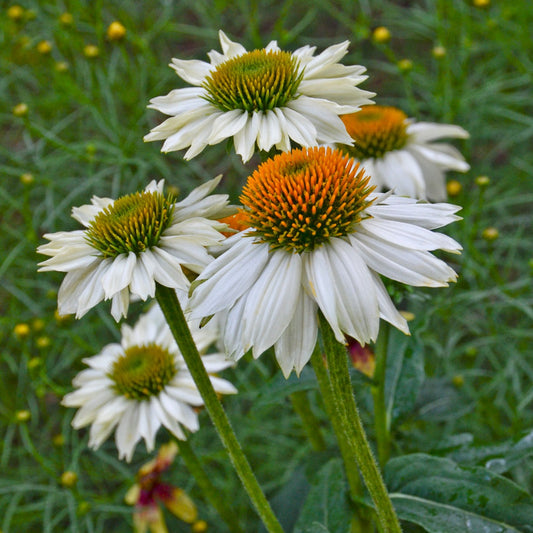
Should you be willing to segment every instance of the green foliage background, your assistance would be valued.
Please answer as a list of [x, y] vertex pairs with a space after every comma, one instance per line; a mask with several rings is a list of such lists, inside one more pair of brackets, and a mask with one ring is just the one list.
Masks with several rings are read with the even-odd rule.
[[[145, 186], [150, 179], [162, 179], [184, 192], [223, 172], [223, 188], [237, 202], [240, 188], [257, 161], [245, 165], [222, 146], [209, 147], [189, 163], [178, 153], [160, 154], [160, 143], [143, 143], [142, 137], [164, 117], [145, 108], [150, 99], [183, 85], [167, 65], [172, 57], [205, 60], [207, 51], [218, 48], [218, 28], [250, 49], [275, 40], [288, 51], [307, 44], [325, 47], [346, 39], [352, 41], [345, 63], [366, 65], [369, 77], [362, 87], [377, 92], [376, 103], [398, 106], [417, 120], [458, 123], [471, 133], [471, 139], [457, 144], [473, 168], [468, 174], [448, 174], [462, 184], [462, 191], [449, 201], [463, 205], [463, 220], [445, 230], [464, 245], [464, 253], [451, 264], [460, 273], [458, 284], [442, 290], [417, 289], [406, 293], [402, 305], [415, 314], [399, 391], [390, 392], [394, 419], [394, 456], [420, 452], [447, 457], [464, 466], [484, 466], [531, 491], [533, 487], [533, 422], [532, 295], [533, 243], [531, 217], [533, 163], [532, 62], [533, 7], [529, 1], [495, 2], [482, 8], [464, 0], [391, 1], [178, 1], [20, 1], [25, 13], [20, 21], [9, 19], [5, 2], [0, 17], [0, 240], [0, 376], [0, 528], [4, 533], [54, 531], [90, 532], [131, 531], [131, 509], [122, 501], [139, 465], [148, 459], [143, 445], [139, 445], [132, 466], [119, 462], [112, 440], [96, 452], [87, 450], [87, 434], [70, 429], [73, 412], [58, 405], [85, 357], [99, 352], [103, 345], [120, 337], [105, 303], [79, 321], [57, 319], [54, 315], [61, 274], [36, 274], [37, 248], [46, 232], [78, 229], [70, 214], [71, 207], [88, 203], [92, 195], [115, 197]], [[237, 385], [241, 394], [224, 402], [259, 479], [287, 524], [294, 524], [315, 472], [337, 451], [312, 378], [304, 372], [301, 382], [281, 378], [271, 357], [263, 356], [259, 361], [244, 361], [225, 375]], [[234, 504], [248, 532], [260, 528], [204, 412], [201, 431], [190, 438], [213, 482]], [[308, 389], [327, 436], [329, 449], [321, 454], [313, 453], [287, 395], [297, 388]], [[191, 494], [212, 531], [225, 531], [225, 527], [205, 502], [183, 464], [178, 461], [169, 478]], [[356, 373], [354, 382], [365, 420], [370, 421], [369, 383]], [[128, 30], [124, 39], [113, 43], [106, 36], [107, 26], [116, 19]], [[376, 43], [371, 36], [377, 26], [386, 26], [392, 34], [389, 43]], [[74, 488], [62, 487], [59, 476], [68, 469], [77, 473], [79, 480]], [[190, 527], [168, 517], [170, 531], [190, 531]], [[16, 324], [29, 324], [31, 333], [21, 338], [13, 332]], [[482, 237], [484, 229], [495, 226], [500, 236], [493, 241]], [[15, 116], [12, 109], [21, 102], [29, 106], [26, 116]], [[37, 44], [46, 39], [52, 46], [49, 54], [39, 54]], [[85, 57], [84, 46], [97, 45], [99, 56]], [[17, 423], [16, 413], [28, 409], [31, 420]], [[288, 486], [294, 506], [285, 509], [282, 504]], [[491, 178], [488, 186], [479, 186], [474, 179], [482, 174]], [[337, 470], [331, 464], [318, 475], [321, 480]], [[443, 58], [431, 53], [436, 45], [446, 48]], [[72, 13], [72, 24], [61, 23], [61, 14]], [[143, 309], [133, 307], [129, 323]]]

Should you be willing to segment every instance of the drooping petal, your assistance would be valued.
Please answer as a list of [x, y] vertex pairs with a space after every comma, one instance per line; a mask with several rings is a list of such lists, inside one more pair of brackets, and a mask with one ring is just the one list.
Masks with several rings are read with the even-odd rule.
[[248, 292], [246, 305], [243, 320], [243, 342], [246, 350], [253, 345], [253, 356], [257, 357], [277, 341], [292, 318], [297, 304], [298, 294], [301, 290], [300, 283], [302, 267], [300, 255], [280, 251], [275, 251], [270, 253], [265, 267]]
[[194, 290], [189, 303], [192, 318], [198, 318], [211, 315], [227, 306], [227, 304], [235, 301], [241, 295], [250, 288], [264, 268], [268, 260], [268, 245], [262, 244], [254, 244], [253, 239], [248, 237], [241, 240], [229, 250], [214, 261], [206, 268], [197, 280], [202, 282]]
[[299, 375], [305, 365], [310, 359], [317, 341], [318, 326], [317, 317], [317, 306], [313, 299], [308, 296], [305, 291], [300, 290], [298, 301], [292, 320], [288, 324], [280, 338], [276, 342], [274, 346], [275, 350], [276, 358], [285, 377], [288, 378], [293, 369]]

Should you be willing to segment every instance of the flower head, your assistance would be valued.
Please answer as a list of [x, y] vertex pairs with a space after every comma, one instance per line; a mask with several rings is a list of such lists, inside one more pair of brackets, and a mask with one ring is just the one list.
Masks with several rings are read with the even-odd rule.
[[364, 166], [373, 184], [380, 189], [393, 189], [395, 194], [436, 201], [446, 200], [445, 172], [451, 170], [466, 172], [470, 168], [459, 151], [449, 144], [432, 142], [443, 137], [460, 138], [468, 138], [468, 132], [456, 125], [419, 122], [410, 119], [400, 110], [394, 107], [374, 106], [364, 106], [359, 112], [341, 117], [349, 134], [355, 142], [353, 146], [341, 147]]
[[127, 493], [125, 499], [128, 504], [135, 505], [134, 524], [136, 533], [144, 533], [149, 527], [151, 532], [160, 532], [167, 531], [163, 515], [159, 506], [160, 501], [176, 516], [187, 523], [193, 523], [196, 519], [198, 513], [195, 505], [183, 490], [163, 481], [162, 476], [171, 466], [178, 451], [178, 446], [173, 442], [161, 446], [156, 458], [144, 464], [138, 471], [136, 484], [131, 487]]
[[117, 321], [128, 312], [130, 293], [144, 300], [155, 295], [155, 283], [187, 292], [190, 283], [181, 267], [198, 274], [212, 259], [204, 247], [218, 244], [224, 237], [218, 230], [226, 227], [213, 219], [228, 215], [227, 195], [208, 195], [218, 184], [220, 176], [200, 186], [180, 203], [163, 194], [164, 181], [152, 182], [142, 191], [116, 199], [93, 197], [92, 204], [73, 209], [72, 216], [86, 227], [82, 230], [44, 235], [50, 242], [38, 248], [38, 252], [52, 257], [40, 263], [40, 271], [56, 270], [67, 273], [58, 294], [58, 304], [60, 315], [74, 313], [80, 317], [102, 300], [112, 299], [112, 315]]
[[452, 238], [430, 231], [458, 219], [454, 214], [459, 208], [451, 205], [419, 203], [413, 199], [373, 193], [363, 170], [351, 159], [337, 150], [314, 147], [281, 154], [263, 163], [249, 178], [241, 198], [249, 227], [227, 239], [231, 246], [203, 271], [194, 287], [189, 307], [194, 317], [218, 314], [223, 325], [223, 340], [227, 354], [237, 359], [251, 348], [255, 358], [273, 345], [279, 364], [287, 377], [294, 368], [299, 373], [309, 359], [316, 343], [318, 326], [317, 313], [319, 308], [341, 343], [347, 334], [363, 344], [376, 339], [380, 317], [408, 334], [408, 324], [394, 306], [379, 275], [411, 285], [434, 287], [445, 286], [456, 279], [455, 271], [429, 252], [438, 248], [457, 253], [461, 247]]
[[352, 143], [338, 115], [357, 111], [361, 105], [371, 103], [370, 99], [374, 94], [355, 87], [366, 79], [364, 66], [343, 66], [338, 61], [347, 53], [348, 41], [330, 47], [315, 57], [315, 47], [305, 46], [291, 53], [280, 50], [275, 40], [265, 48], [248, 52], [242, 45], [232, 41], [220, 30], [222, 54], [213, 50], [209, 54], [210, 62], [173, 59], [170, 66], [193, 87], [173, 90], [168, 95], [152, 99], [150, 107], [171, 116], [145, 136], [145, 141], [166, 140], [161, 151], [168, 152], [190, 147], [184, 157], [190, 160], [206, 147], [233, 137], [235, 149], [245, 162], [252, 157], [256, 145], [261, 150], [268, 151], [274, 146], [283, 151], [290, 150], [291, 141], [304, 146], [335, 142]]
[[[115, 440], [120, 457], [130, 461], [137, 443], [142, 437], [149, 452], [154, 448], [156, 433], [161, 425], [165, 426], [173, 435], [182, 440], [186, 438], [182, 426], [192, 432], [198, 430], [198, 417], [194, 408], [202, 406], [203, 402], [159, 307], [155, 306], [140, 318], [135, 327], [123, 326], [121, 343], [108, 344], [98, 355], [83, 360], [90, 367], [78, 374], [72, 382], [77, 390], [66, 395], [62, 402], [66, 407], [80, 407], [71, 424], [77, 429], [91, 424], [89, 447], [98, 448], [116, 428]], [[207, 325], [200, 330], [197, 323], [190, 323], [193, 338], [199, 350], [203, 353], [216, 339], [218, 334], [214, 326]], [[202, 356], [207, 373], [212, 374], [229, 367], [232, 363], [219, 353]], [[215, 376], [209, 376], [216, 391], [221, 394], [231, 394], [237, 392], [232, 383]]]

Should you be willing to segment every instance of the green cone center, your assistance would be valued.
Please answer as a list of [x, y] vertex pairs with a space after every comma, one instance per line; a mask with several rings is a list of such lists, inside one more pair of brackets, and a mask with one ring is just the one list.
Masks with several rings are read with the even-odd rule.
[[203, 85], [207, 93], [205, 99], [222, 111], [229, 111], [239, 109], [250, 112], [257, 111], [265, 111], [284, 106], [291, 100], [295, 98], [297, 90], [303, 75], [299, 70], [298, 62], [290, 53], [282, 51], [268, 51], [263, 49], [254, 51], [229, 59], [218, 66], [206, 79]]
[[142, 346], [134, 346], [127, 349], [115, 362], [108, 377], [113, 380], [115, 391], [129, 399], [139, 400], [146, 400], [159, 394], [175, 375], [176, 371], [173, 355], [158, 345], [152, 343]]
[[139, 254], [152, 247], [157, 245], [162, 233], [171, 223], [173, 207], [173, 197], [166, 197], [158, 192], [138, 192], [120, 198], [104, 209], [90, 222], [86, 234], [86, 238], [89, 244], [101, 252], [103, 256], [113, 258], [121, 254], [132, 252]]

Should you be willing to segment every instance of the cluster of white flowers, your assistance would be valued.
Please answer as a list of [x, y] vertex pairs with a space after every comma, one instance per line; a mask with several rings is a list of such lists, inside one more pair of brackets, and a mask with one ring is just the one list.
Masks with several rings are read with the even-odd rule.
[[[234, 213], [226, 195], [210, 195], [220, 178], [204, 183], [179, 203], [163, 192], [163, 182], [151, 182], [144, 191], [115, 199], [93, 197], [92, 204], [73, 209], [73, 216], [85, 229], [44, 235], [50, 242], [37, 251], [51, 257], [40, 264], [41, 269], [66, 272], [58, 297], [59, 313], [81, 316], [101, 301], [111, 299], [114, 319], [126, 316], [131, 296], [144, 300], [155, 295], [156, 283], [177, 290], [192, 321], [213, 315], [220, 332], [191, 325], [195, 341], [202, 350], [219, 336], [225, 352], [203, 356], [205, 367], [212, 374], [224, 369], [251, 349], [255, 358], [272, 346], [284, 375], [300, 371], [309, 360], [318, 337], [318, 311], [324, 315], [340, 343], [349, 335], [363, 344], [376, 340], [381, 318], [408, 334], [408, 326], [388, 295], [381, 276], [413, 286], [441, 287], [456, 279], [455, 271], [431, 253], [439, 249], [458, 254], [462, 247], [452, 239], [433, 230], [457, 220], [458, 207], [445, 203], [428, 203], [426, 199], [442, 202], [446, 196], [444, 174], [447, 170], [466, 171], [470, 167], [452, 145], [433, 142], [443, 137], [465, 138], [469, 134], [458, 126], [411, 121], [399, 110], [370, 105], [373, 94], [356, 86], [366, 79], [364, 66], [340, 64], [348, 49], [347, 41], [330, 47], [315, 56], [315, 47], [306, 46], [291, 53], [282, 51], [274, 40], [265, 49], [249, 51], [220, 32], [222, 52], [210, 51], [209, 62], [173, 59], [171, 66], [190, 86], [151, 100], [150, 107], [171, 116], [145, 136], [145, 141], [165, 140], [162, 151], [186, 150], [185, 159], [194, 157], [207, 147], [229, 138], [245, 163], [258, 151], [280, 150], [249, 176], [241, 197], [240, 226], [226, 239], [227, 225], [219, 221]], [[161, 424], [178, 438], [186, 438], [182, 427], [194, 432], [199, 426], [194, 408], [203, 404], [160, 311], [156, 306], [133, 327], [123, 326], [121, 343], [106, 346], [98, 356], [83, 360], [89, 367], [74, 379], [76, 390], [65, 397], [63, 404], [80, 408], [72, 422], [76, 428], [91, 424], [90, 446], [97, 447], [116, 429], [116, 443], [122, 457], [131, 459], [136, 443], [143, 437], [149, 451]], [[235, 388], [222, 378], [210, 376], [217, 393], [235, 393]], [[215, 259], [207, 249], [222, 244]]]

